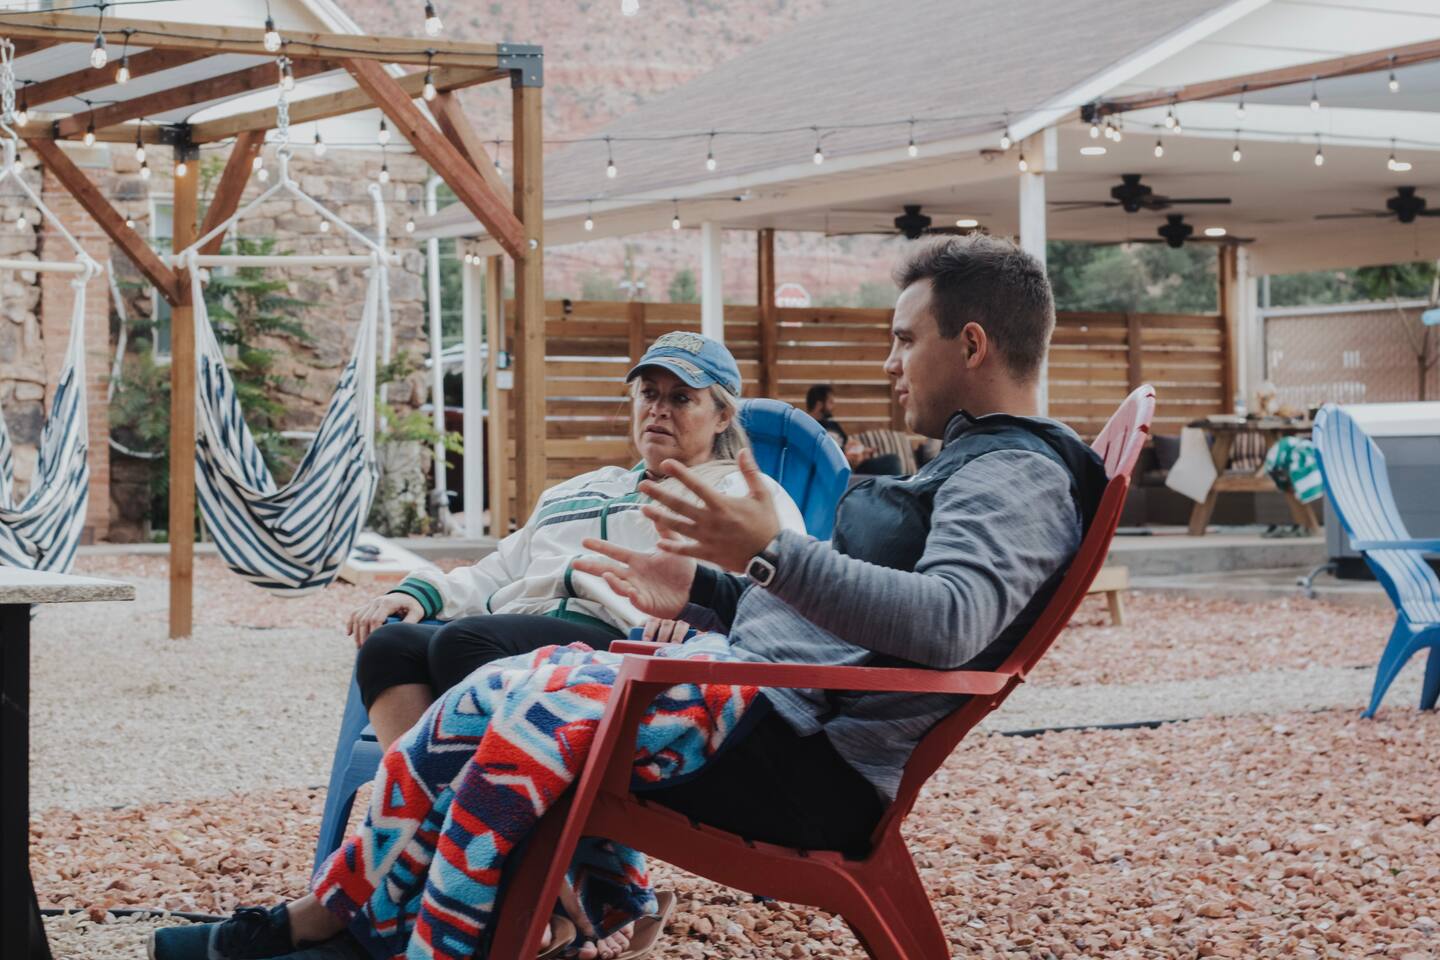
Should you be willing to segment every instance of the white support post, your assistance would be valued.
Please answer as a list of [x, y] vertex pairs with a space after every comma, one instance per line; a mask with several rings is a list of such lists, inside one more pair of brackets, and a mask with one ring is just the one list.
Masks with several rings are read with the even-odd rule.
[[708, 221], [701, 223], [701, 331], [703, 335], [720, 342], [724, 342], [723, 299], [723, 261], [722, 257], [723, 229], [717, 224]]
[[1242, 246], [1237, 252], [1235, 285], [1236, 291], [1235, 307], [1237, 319], [1238, 385], [1247, 405], [1253, 404], [1261, 384], [1267, 377], [1266, 369], [1264, 320], [1259, 307], [1259, 279], [1250, 273], [1249, 252]]
[[465, 453], [465, 468], [463, 474], [463, 492], [465, 508], [465, 537], [473, 539], [483, 538], [485, 529], [483, 518], [486, 477], [485, 461], [483, 393], [485, 326], [483, 312], [483, 276], [480, 265], [462, 262], [463, 378], [463, 442]]
[[[1051, 127], [1039, 134], [1026, 140], [1022, 148], [1029, 167], [1028, 172], [1019, 173], [1019, 244], [1022, 249], [1038, 259], [1043, 268], [1046, 264], [1046, 241], [1047, 237], [1045, 179], [1044, 175], [1048, 162], [1056, 155], [1056, 131]], [[1048, 415], [1048, 364], [1042, 366], [1037, 389], [1037, 412], [1043, 416]]]
[[[434, 430], [442, 439], [446, 432], [443, 385], [444, 375], [442, 360], [443, 340], [439, 240], [432, 237], [426, 242], [427, 270], [428, 326], [431, 366], [431, 398]], [[447, 489], [445, 444], [442, 440], [434, 444], [433, 483], [432, 500], [438, 512], [441, 533], [445, 531], [449, 515], [449, 502]], [[433, 176], [426, 183], [426, 213], [432, 216], [437, 212], [437, 189], [440, 179]]]

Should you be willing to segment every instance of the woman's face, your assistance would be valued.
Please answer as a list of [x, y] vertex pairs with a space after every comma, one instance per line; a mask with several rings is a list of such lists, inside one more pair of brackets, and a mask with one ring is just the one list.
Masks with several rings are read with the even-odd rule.
[[689, 467], [711, 460], [715, 437], [729, 427], [730, 414], [720, 409], [706, 388], [692, 388], [666, 369], [646, 366], [641, 372], [632, 405], [632, 438], [648, 469], [656, 472], [664, 460], [674, 458]]

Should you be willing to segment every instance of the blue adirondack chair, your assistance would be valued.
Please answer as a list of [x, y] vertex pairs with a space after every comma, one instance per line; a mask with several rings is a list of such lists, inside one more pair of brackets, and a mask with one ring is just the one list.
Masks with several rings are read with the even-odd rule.
[[[847, 486], [850, 470], [838, 446], [812, 417], [787, 403], [760, 398], [741, 403], [740, 421], [749, 436], [760, 470], [777, 481], [797, 505], [810, 535], [827, 540], [833, 531], [836, 504]], [[373, 779], [383, 754], [366, 714], [353, 673], [340, 726], [315, 857], [315, 868], [342, 843], [357, 789]], [[435, 625], [442, 621], [426, 620]]]
[[1378, 446], [1341, 407], [1331, 404], [1322, 408], [1315, 421], [1313, 437], [1326, 492], [1354, 548], [1360, 552], [1397, 609], [1397, 621], [1379, 663], [1369, 706], [1363, 716], [1372, 718], [1391, 683], [1412, 656], [1423, 648], [1430, 648], [1421, 697], [1421, 709], [1434, 709], [1440, 690], [1440, 580], [1421, 554], [1440, 551], [1440, 539], [1415, 539], [1410, 536], [1394, 502], [1384, 457]]

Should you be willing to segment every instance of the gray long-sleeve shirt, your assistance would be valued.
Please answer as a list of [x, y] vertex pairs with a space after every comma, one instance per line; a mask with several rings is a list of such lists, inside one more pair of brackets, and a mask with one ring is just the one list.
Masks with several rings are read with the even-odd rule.
[[[925, 549], [913, 572], [888, 568], [843, 555], [824, 543], [787, 531], [778, 538], [777, 574], [767, 588], [752, 587], [743, 593], [728, 633], [731, 648], [767, 661], [851, 666], [872, 660], [875, 653], [942, 670], [961, 667], [997, 639], [1053, 576], [1069, 562], [1081, 541], [1081, 521], [1066, 468], [1039, 452], [1009, 449], [988, 452], [963, 464], [937, 489]], [[905, 762], [921, 737], [959, 704], [955, 695], [888, 693], [841, 694], [812, 690], [766, 689], [777, 711], [803, 736], [823, 729], [840, 754], [890, 800], [896, 795]], [[682, 615], [701, 626], [714, 618], [693, 603]]]

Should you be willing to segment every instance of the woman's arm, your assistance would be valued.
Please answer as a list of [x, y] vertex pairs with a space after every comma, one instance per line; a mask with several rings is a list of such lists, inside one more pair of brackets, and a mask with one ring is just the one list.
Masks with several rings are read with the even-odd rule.
[[531, 544], [540, 508], [538, 504], [525, 526], [499, 541], [494, 551], [473, 565], [459, 567], [446, 574], [433, 566], [425, 566], [414, 572], [390, 592], [409, 595], [421, 604], [424, 618], [451, 619], [461, 616], [488, 613], [487, 600], [498, 590], [524, 576], [530, 562]]

